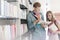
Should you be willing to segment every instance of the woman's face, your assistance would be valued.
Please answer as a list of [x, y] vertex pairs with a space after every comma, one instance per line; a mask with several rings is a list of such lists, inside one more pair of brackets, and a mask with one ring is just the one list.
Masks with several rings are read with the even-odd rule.
[[51, 20], [52, 20], [52, 16], [54, 16], [50, 13], [48, 13], [48, 19]]

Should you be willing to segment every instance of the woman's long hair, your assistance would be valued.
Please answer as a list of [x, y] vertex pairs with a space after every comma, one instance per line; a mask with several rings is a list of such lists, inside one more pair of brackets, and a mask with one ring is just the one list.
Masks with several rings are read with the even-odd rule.
[[[46, 21], [50, 21], [53, 22], [49, 24], [48, 26], [49, 26], [53, 23], [56, 25], [57, 28], [59, 26], [56, 24], [57, 22], [53, 16], [53, 15], [51, 11], [47, 11], [46, 16]], [[51, 20], [49, 20], [48, 15], [49, 13], [52, 14], [52, 16]]]
[[[53, 15], [52, 12], [51, 11], [47, 11], [46, 16], [46, 21], [53, 21], [54, 19]], [[52, 16], [51, 20], [49, 20], [48, 15], [49, 13], [52, 14], [51, 16]]]

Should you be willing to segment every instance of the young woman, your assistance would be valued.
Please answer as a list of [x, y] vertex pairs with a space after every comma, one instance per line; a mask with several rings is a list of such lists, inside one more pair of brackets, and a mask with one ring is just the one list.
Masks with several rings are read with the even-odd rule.
[[49, 40], [59, 40], [58, 36], [58, 32], [57, 34], [59, 27], [58, 29], [58, 24], [56, 20], [53, 16], [52, 12], [50, 11], [48, 11], [46, 15], [47, 22], [49, 23], [48, 26], [48, 30], [49, 36]]

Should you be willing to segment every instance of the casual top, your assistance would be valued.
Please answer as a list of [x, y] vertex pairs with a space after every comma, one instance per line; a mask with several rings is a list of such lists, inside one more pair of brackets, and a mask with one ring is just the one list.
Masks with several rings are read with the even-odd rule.
[[[28, 28], [29, 32], [30, 30], [32, 34], [32, 40], [45, 40], [46, 38], [46, 33], [45, 28], [42, 27], [40, 23], [39, 25], [38, 23], [34, 25], [35, 24], [33, 22], [38, 19], [36, 17], [35, 19], [34, 12], [32, 11], [28, 13], [27, 16]], [[43, 17], [42, 13], [40, 13], [42, 20], [44, 20]]]

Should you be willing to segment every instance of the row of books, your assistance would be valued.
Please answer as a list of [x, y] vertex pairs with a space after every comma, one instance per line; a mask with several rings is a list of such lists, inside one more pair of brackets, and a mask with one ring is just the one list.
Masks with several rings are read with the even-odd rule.
[[25, 10], [21, 10], [19, 7], [9, 3], [5, 1], [4, 2], [4, 14], [2, 15], [12, 17], [18, 17], [22, 19], [26, 19], [26, 15], [27, 11]]
[[16, 35], [16, 26], [14, 25], [0, 25], [0, 40], [14, 40]]
[[18, 7], [14, 5], [9, 3], [6, 1], [4, 1], [4, 7], [3, 11], [4, 9], [4, 14], [2, 15], [6, 16], [15, 17], [17, 17], [18, 11]]

